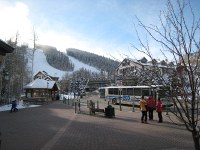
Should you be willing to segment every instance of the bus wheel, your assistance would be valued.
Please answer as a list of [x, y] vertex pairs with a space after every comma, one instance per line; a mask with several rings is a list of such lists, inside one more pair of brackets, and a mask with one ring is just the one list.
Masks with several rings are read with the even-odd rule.
[[113, 100], [112, 98], [112, 104], [116, 104], [117, 102], [118, 101], [114, 98]]

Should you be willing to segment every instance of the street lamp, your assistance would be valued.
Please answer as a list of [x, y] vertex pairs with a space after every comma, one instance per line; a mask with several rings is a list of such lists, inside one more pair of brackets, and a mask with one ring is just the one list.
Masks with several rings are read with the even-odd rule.
[[49, 82], [47, 80], [47, 102], [48, 100], [48, 92]]
[[119, 88], [120, 94], [120, 111], [122, 111], [121, 103], [122, 99], [122, 88]]

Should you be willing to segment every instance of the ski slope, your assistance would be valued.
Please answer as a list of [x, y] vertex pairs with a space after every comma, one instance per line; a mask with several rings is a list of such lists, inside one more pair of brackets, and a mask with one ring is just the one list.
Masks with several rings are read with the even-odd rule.
[[[74, 72], [72, 71], [62, 71], [55, 68], [49, 65], [46, 59], [46, 57], [44, 53], [43, 54], [43, 50], [39, 49], [38, 48], [35, 52], [34, 56], [33, 71], [34, 75], [40, 71], [44, 71], [48, 73], [48, 74], [52, 76], [59, 77], [59, 79], [63, 79], [61, 78], [67, 73], [69, 74]], [[96, 69], [96, 68], [83, 63], [72, 57], [68, 56], [71, 61], [74, 65], [74, 71], [76, 71], [82, 68], [84, 68], [91, 71], [91, 72], [95, 72], [99, 73], [100, 71]], [[31, 70], [32, 67], [32, 64], [29, 58], [29, 62], [28, 66]]]

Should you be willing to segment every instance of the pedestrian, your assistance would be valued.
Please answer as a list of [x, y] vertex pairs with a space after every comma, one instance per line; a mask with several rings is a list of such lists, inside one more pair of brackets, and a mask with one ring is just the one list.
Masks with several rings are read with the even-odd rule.
[[153, 120], [153, 113], [155, 106], [155, 102], [152, 96], [149, 96], [147, 100], [147, 104], [148, 110], [149, 120]]
[[158, 114], [159, 121], [157, 122], [162, 123], [163, 121], [162, 115], [163, 107], [162, 102], [160, 98], [158, 98], [158, 101], [156, 103], [156, 111]]
[[10, 112], [12, 113], [13, 112], [17, 112], [19, 110], [15, 107], [17, 107], [17, 101], [16, 100], [12, 100], [12, 104]]
[[141, 122], [143, 123], [147, 123], [147, 103], [145, 99], [144, 100], [144, 96], [142, 96], [140, 102], [139, 101], [140, 107], [140, 109], [142, 113]]

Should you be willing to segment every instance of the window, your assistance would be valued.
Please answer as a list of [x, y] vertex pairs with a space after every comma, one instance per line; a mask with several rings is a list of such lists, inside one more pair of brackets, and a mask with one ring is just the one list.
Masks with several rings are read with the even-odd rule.
[[135, 88], [134, 91], [134, 95], [137, 96], [141, 96], [141, 88]]
[[108, 94], [113, 94], [113, 88], [109, 88], [108, 90]]
[[142, 89], [142, 95], [147, 96], [149, 96], [150, 92], [149, 94], [149, 89]]
[[122, 89], [122, 94], [125, 95], [127, 95], [127, 89], [125, 88]]
[[127, 95], [133, 95], [133, 88], [128, 88], [127, 91]]
[[120, 94], [119, 93], [118, 88], [114, 88], [113, 90], [113, 94], [116, 95]]

